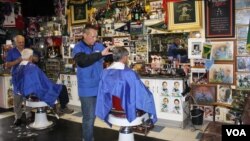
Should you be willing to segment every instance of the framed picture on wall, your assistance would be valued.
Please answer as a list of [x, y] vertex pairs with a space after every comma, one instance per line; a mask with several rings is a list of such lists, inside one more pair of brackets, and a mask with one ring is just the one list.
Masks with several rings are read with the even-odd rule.
[[169, 16], [168, 29], [171, 30], [190, 29], [200, 28], [201, 26], [201, 18], [200, 20], [201, 14], [201, 2], [199, 1], [183, 1], [179, 2], [169, 2], [168, 5], [169, 9], [168, 16]]
[[205, 0], [205, 29], [206, 33], [205, 34], [206, 38], [217, 38], [234, 37], [235, 35], [234, 24], [235, 26], [235, 20], [234, 0], [215, 1], [211, 1]]
[[195, 101], [194, 102], [195, 104], [202, 105], [212, 105], [215, 101], [216, 103], [216, 86], [210, 85], [192, 85], [191, 88], [191, 94], [193, 97]]
[[215, 41], [211, 41], [212, 48], [211, 53], [211, 58], [215, 60], [216, 61], [233, 61], [234, 59], [234, 51], [235, 41], [233, 40], [213, 40]]
[[210, 69], [209, 72], [209, 83], [222, 84], [233, 84], [234, 82], [234, 65], [232, 64], [213, 64]]
[[236, 85], [237, 89], [246, 90], [250, 90], [250, 73], [238, 73], [236, 74], [237, 78], [236, 81]]
[[247, 25], [243, 26], [238, 26], [236, 27], [237, 33], [236, 32], [237, 36], [236, 34], [237, 38], [238, 39], [247, 39], [248, 31], [249, 26]]
[[80, 4], [78, 5], [72, 5], [70, 8], [71, 16], [71, 20], [72, 24], [80, 24], [84, 23], [88, 21], [87, 6], [87, 4]]
[[250, 55], [250, 50], [246, 48], [247, 41], [245, 40], [238, 40], [237, 43], [237, 55], [239, 56]]
[[200, 59], [202, 58], [203, 44], [203, 42], [206, 40], [203, 38], [189, 38], [188, 41], [188, 57], [194, 59]]
[[236, 64], [237, 68], [237, 72], [250, 72], [250, 55], [249, 57], [237, 56], [237, 64], [236, 62], [237, 66]]
[[233, 100], [232, 97], [232, 90], [230, 85], [217, 85], [217, 102], [227, 104], [231, 104]]

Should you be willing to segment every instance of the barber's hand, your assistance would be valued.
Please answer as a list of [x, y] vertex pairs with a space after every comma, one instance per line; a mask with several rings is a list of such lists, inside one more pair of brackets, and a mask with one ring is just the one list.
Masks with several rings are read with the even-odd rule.
[[107, 47], [101, 52], [102, 56], [104, 56], [112, 54], [112, 52], [110, 52], [110, 50], [112, 47], [113, 46], [109, 46]]

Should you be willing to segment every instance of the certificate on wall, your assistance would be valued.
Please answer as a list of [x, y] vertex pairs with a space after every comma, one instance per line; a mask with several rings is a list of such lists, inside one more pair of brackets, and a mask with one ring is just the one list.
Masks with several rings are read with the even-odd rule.
[[206, 34], [206, 38], [219, 38], [230, 37], [234, 37], [235, 33], [234, 27], [235, 23], [234, 17], [235, 18], [234, 8], [234, 4], [235, 0], [225, 0], [223, 1], [205, 1], [205, 18], [206, 24], [205, 28]]

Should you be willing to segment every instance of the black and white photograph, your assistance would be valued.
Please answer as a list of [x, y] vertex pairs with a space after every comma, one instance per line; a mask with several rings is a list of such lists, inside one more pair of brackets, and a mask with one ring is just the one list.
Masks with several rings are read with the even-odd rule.
[[193, 59], [200, 59], [202, 58], [203, 44], [205, 41], [205, 39], [203, 38], [189, 38], [188, 41], [188, 58]]
[[250, 72], [250, 57], [244, 57], [240, 56], [240, 58], [238, 55], [237, 60], [237, 64], [236, 62], [237, 66], [237, 71], [240, 72]]
[[237, 76], [236, 86], [238, 89], [249, 90], [250, 90], [250, 73], [237, 73], [236, 77]]

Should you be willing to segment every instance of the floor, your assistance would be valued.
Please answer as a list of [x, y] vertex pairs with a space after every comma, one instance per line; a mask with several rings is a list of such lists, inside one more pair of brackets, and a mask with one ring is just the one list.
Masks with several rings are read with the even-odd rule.
[[[61, 116], [59, 120], [52, 116], [48, 118], [56, 123], [54, 127], [45, 130], [37, 131], [27, 129], [24, 124], [20, 127], [14, 127], [12, 124], [14, 120], [14, 115], [12, 110], [6, 111], [0, 110], [0, 141], [45, 141], [43, 140], [50, 141], [54, 140], [67, 141], [80, 141], [81, 135], [81, 116], [80, 112], [76, 111], [70, 115], [65, 115]], [[199, 141], [202, 132], [205, 129], [208, 122], [204, 122], [202, 126], [192, 126], [191, 122], [185, 129], [173, 127], [164, 127], [156, 123], [155, 128], [149, 132], [146, 136], [140, 133], [135, 133], [135, 141], [184, 141], [182, 140], [189, 141]], [[96, 141], [113, 141], [117, 140], [118, 136], [118, 131], [119, 127], [114, 126], [111, 128], [102, 121], [96, 118], [94, 134]]]

